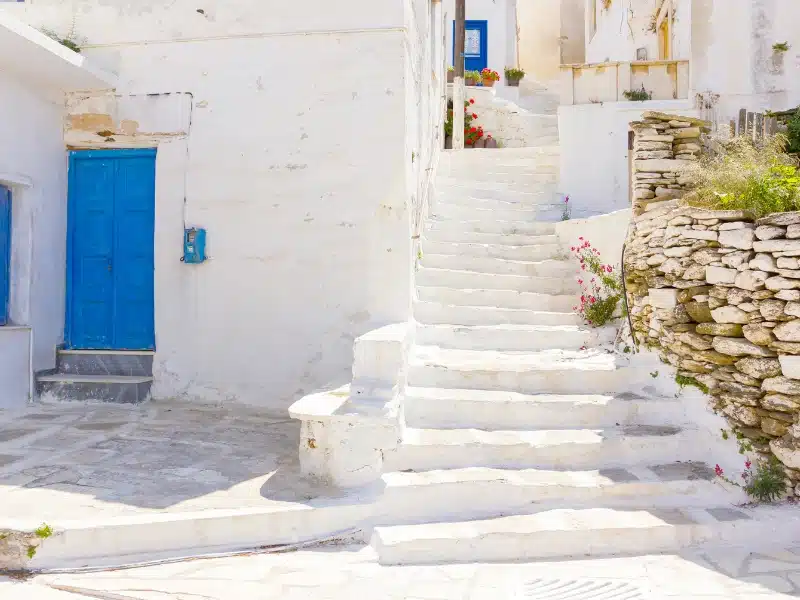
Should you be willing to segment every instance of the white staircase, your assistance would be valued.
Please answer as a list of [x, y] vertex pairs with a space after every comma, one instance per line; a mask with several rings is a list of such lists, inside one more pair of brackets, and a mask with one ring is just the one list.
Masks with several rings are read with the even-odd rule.
[[709, 541], [733, 541], [770, 528], [743, 509], [731, 507], [742, 498], [719, 485], [699, 431], [685, 416], [681, 399], [643, 396], [630, 392], [649, 377], [624, 366], [625, 360], [611, 351], [614, 331], [588, 328], [572, 310], [578, 294], [573, 261], [564, 255], [555, 227], [562, 207], [557, 196], [558, 147], [547, 145], [531, 148], [446, 152], [437, 181], [437, 194], [423, 239], [414, 314], [417, 324], [415, 344], [410, 349], [400, 448], [384, 460], [384, 490], [372, 539], [382, 564], [529, 559], [660, 552]]

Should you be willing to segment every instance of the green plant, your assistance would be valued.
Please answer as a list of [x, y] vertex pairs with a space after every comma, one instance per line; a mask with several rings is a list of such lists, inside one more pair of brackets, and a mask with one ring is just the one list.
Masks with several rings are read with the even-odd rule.
[[447, 69], [448, 72], [453, 72], [455, 71], [454, 66], [448, 66]]
[[569, 195], [565, 195], [564, 204], [562, 210], [561, 221], [568, 221], [571, 217], [571, 207], [569, 203], [570, 197]]
[[784, 151], [787, 145], [787, 137], [779, 134], [764, 140], [762, 144], [756, 144], [748, 137], [738, 136], [720, 143], [720, 150], [716, 155], [703, 157], [687, 170], [686, 174], [693, 189], [685, 198], [690, 205], [707, 208], [729, 210], [746, 210], [758, 217], [778, 212], [794, 211], [800, 209], [800, 178], [797, 171], [798, 160]]
[[652, 93], [647, 91], [642, 83], [642, 88], [639, 90], [628, 90], [623, 92], [623, 96], [630, 101], [645, 101], [652, 100]]
[[505, 67], [504, 72], [506, 79], [510, 80], [514, 80], [518, 81], [525, 77], [525, 72], [522, 68], [509, 67]]
[[46, 539], [53, 535], [53, 530], [50, 526], [45, 523], [44, 522], [41, 526], [34, 531], [34, 534], [38, 537], [42, 539]]
[[784, 42], [776, 42], [772, 47], [773, 52], [785, 52], [789, 51], [790, 47], [790, 45], [786, 41]]
[[657, 370], [650, 373], [650, 376], [655, 379], [656, 378], [659, 376], [659, 370], [658, 372]]
[[690, 386], [695, 387], [707, 395], [709, 392], [709, 388], [704, 384], [698, 381], [696, 378], [688, 376], [677, 374], [675, 378], [675, 381], [681, 389]]
[[577, 279], [582, 288], [579, 304], [573, 307], [586, 321], [590, 325], [594, 327], [602, 327], [614, 318], [614, 314], [622, 297], [622, 280], [614, 271], [613, 267], [602, 263], [599, 251], [591, 246], [588, 240], [580, 236], [578, 245], [570, 248], [579, 260], [582, 271], [587, 271], [591, 278], [587, 281], [582, 277]]
[[66, 37], [62, 37], [51, 29], [43, 28], [40, 30], [43, 34], [64, 46], [77, 53], [81, 53], [81, 48], [74, 34], [74, 25]]
[[33, 559], [36, 554], [37, 551], [35, 546], [31, 545], [30, 544], [27, 548], [27, 555], [29, 559]]
[[484, 69], [480, 71], [480, 78], [485, 81], [498, 81], [500, 78], [498, 72], [488, 68], [484, 68]]
[[780, 462], [773, 456], [768, 459], [759, 459], [754, 468], [752, 463], [749, 459], [745, 461], [745, 468], [741, 474], [741, 478], [744, 483], [740, 484], [726, 477], [722, 468], [717, 464], [715, 468], [715, 475], [732, 485], [742, 488], [753, 501], [761, 503], [775, 502], [786, 492], [786, 483], [784, 470]]
[[[475, 102], [473, 98], [464, 102], [464, 128], [465, 144], [471, 146], [485, 135], [482, 126], [476, 126], [472, 123], [478, 119], [478, 115], [472, 111], [471, 106]], [[447, 119], [444, 125], [445, 136], [452, 136], [454, 120], [453, 113], [453, 102], [449, 99], [448, 104]]]
[[800, 108], [786, 121], [787, 129], [787, 152], [792, 153], [800, 153]]
[[479, 71], [475, 70], [467, 70], [464, 74], [465, 79], [477, 82], [481, 79], [481, 74]]

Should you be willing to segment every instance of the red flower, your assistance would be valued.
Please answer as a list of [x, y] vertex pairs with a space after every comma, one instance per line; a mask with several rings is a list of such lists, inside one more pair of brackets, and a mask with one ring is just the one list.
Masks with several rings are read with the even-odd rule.
[[724, 473], [722, 468], [721, 468], [719, 464], [716, 464], [715, 467], [715, 474], [719, 477], [721, 477], [723, 474]]
[[477, 119], [478, 117], [478, 115], [474, 113], [472, 113], [472, 117], [473, 119]]
[[571, 247], [571, 251], [575, 251], [575, 247]]
[[597, 301], [596, 300], [595, 297], [591, 297], [590, 299], [590, 303], [593, 304]]
[[477, 128], [473, 127], [471, 128], [470, 129], [470, 133], [474, 133], [477, 132]]
[[583, 240], [585, 239], [582, 237], [577, 238], [582, 241]]
[[585, 264], [582, 264], [581, 267], [582, 270], [585, 270], [586, 268]]
[[750, 462], [749, 460], [745, 462], [745, 465], [746, 469], [750, 469], [752, 465], [751, 460]]
[[475, 102], [475, 100], [474, 99], [470, 99], [469, 102], [470, 104], [474, 104]]

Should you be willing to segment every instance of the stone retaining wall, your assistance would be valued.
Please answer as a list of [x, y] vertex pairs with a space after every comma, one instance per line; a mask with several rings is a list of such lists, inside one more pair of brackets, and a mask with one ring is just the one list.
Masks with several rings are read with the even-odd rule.
[[[734, 431], [761, 456], [774, 455], [783, 463], [794, 494], [800, 497], [800, 213], [780, 213], [757, 220], [743, 211], [711, 211], [689, 207], [676, 198], [686, 191], [685, 161], [665, 156], [636, 158], [634, 180], [637, 190], [625, 253], [626, 283], [633, 330], [639, 344], [658, 351], [664, 361], [677, 368], [678, 382], [694, 384], [710, 393], [712, 410], [726, 417]], [[648, 115], [645, 121], [632, 124], [640, 152], [668, 152], [645, 149], [642, 140], [661, 136], [665, 145], [676, 129], [703, 132], [691, 118], [680, 121], [672, 116], [667, 128], [661, 127], [665, 119]], [[705, 142], [699, 137], [691, 145], [692, 161]], [[661, 179], [676, 182], [660, 186]], [[679, 122], [690, 123], [689, 127], [675, 125]]]

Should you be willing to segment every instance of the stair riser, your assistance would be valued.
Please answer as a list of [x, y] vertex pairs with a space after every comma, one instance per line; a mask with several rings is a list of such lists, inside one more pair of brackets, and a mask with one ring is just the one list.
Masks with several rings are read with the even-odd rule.
[[550, 277], [503, 275], [473, 272], [424, 269], [420, 269], [417, 273], [417, 283], [422, 286], [441, 286], [462, 289], [481, 290], [494, 289], [562, 295], [576, 294], [578, 290], [577, 283], [569, 279]]
[[404, 414], [407, 427], [441, 429], [461, 429], [472, 428], [488, 430], [556, 429], [565, 427], [586, 428], [603, 428], [621, 425], [682, 425], [687, 421], [681, 407], [670, 402], [652, 401], [612, 400], [605, 404], [549, 402], [533, 400], [529, 401], [477, 401], [448, 398], [429, 399], [415, 397], [412, 390], [404, 399]]
[[469, 170], [465, 169], [452, 170], [448, 173], [442, 172], [436, 174], [443, 179], [458, 180], [451, 183], [459, 186], [481, 188], [492, 188], [510, 186], [514, 187], [518, 186], [533, 187], [540, 185], [557, 183], [560, 175], [560, 168], [555, 165], [520, 168], [515, 172], [489, 171], [482, 169]]
[[573, 349], [590, 348], [613, 341], [616, 333], [613, 329], [562, 330], [553, 332], [539, 331], [484, 329], [477, 330], [443, 326], [422, 326], [417, 327], [416, 340], [419, 344], [452, 349], [499, 351], [534, 351], [552, 349]]
[[516, 261], [505, 259], [485, 257], [476, 257], [451, 254], [435, 254], [428, 252], [423, 252], [422, 267], [508, 275], [513, 275], [535, 277], [551, 277], [568, 278], [577, 275], [576, 262], [571, 262], [555, 260], [541, 261]]
[[36, 386], [37, 393], [40, 397], [46, 395], [62, 401], [96, 401], [127, 404], [133, 404], [142, 402], [148, 399], [152, 382], [131, 383], [65, 382], [37, 381]]
[[468, 290], [434, 286], [421, 286], [416, 289], [420, 301], [434, 302], [451, 305], [482, 307], [490, 307], [555, 312], [570, 312], [575, 302], [575, 294], [563, 295], [551, 295], [539, 293], [522, 293], [506, 290], [482, 289], [474, 289]]
[[542, 182], [518, 185], [502, 184], [488, 184], [476, 183], [472, 185], [465, 181], [459, 180], [447, 182], [437, 178], [436, 183], [436, 198], [445, 200], [471, 197], [489, 200], [509, 201], [532, 205], [551, 202], [548, 197], [558, 193], [558, 187], [555, 181], [546, 183]]
[[501, 514], [523, 514], [533, 509], [538, 511], [565, 508], [633, 508], [645, 505], [657, 508], [708, 507], [719, 503], [721, 488], [710, 481], [641, 482], [619, 483], [601, 487], [544, 483], [539, 485], [521, 485], [505, 480], [489, 481], [466, 481], [423, 485], [397, 486], [388, 485], [376, 510], [378, 525], [396, 525], [446, 521], [454, 517], [460, 520], [489, 518]]
[[711, 537], [710, 527], [698, 525], [684, 525], [674, 526], [666, 524], [661, 526], [612, 530], [547, 531], [528, 534], [491, 533], [472, 539], [416, 539], [388, 546], [382, 543], [378, 534], [373, 535], [371, 544], [378, 552], [380, 565], [452, 563], [456, 562], [496, 562], [578, 557], [582, 558], [628, 554], [638, 555], [662, 552], [672, 552]]
[[446, 226], [439, 224], [432, 228], [428, 228], [424, 235], [425, 239], [439, 242], [456, 243], [469, 243], [520, 246], [541, 245], [551, 246], [558, 243], [556, 236], [550, 234], [546, 223], [541, 223], [543, 228], [541, 234], [531, 235], [518, 234], [484, 233], [464, 230], [460, 227], [452, 225]]
[[697, 459], [697, 447], [691, 443], [690, 433], [682, 432], [674, 435], [656, 436], [625, 436], [610, 439], [594, 444], [563, 444], [536, 448], [528, 444], [506, 445], [477, 444], [457, 445], [422, 445], [402, 444], [390, 462], [391, 470], [401, 471], [411, 469], [416, 471], [476, 467], [511, 468], [570, 469], [594, 469], [627, 467]]
[[587, 390], [598, 394], [619, 392], [629, 389], [619, 370], [614, 371], [590, 370], [577, 370], [573, 369], [519, 372], [513, 371], [484, 371], [476, 369], [450, 369], [442, 367], [422, 365], [412, 365], [409, 372], [409, 385], [421, 387], [438, 387], [454, 389], [502, 390], [530, 394], [585, 394]]
[[[445, 202], [437, 202], [432, 211], [432, 217], [440, 219], [450, 219], [462, 221], [493, 221], [491, 220], [522, 222], [535, 222], [543, 211], [524, 208], [493, 209], [459, 205]], [[551, 209], [545, 208], [544, 213]]]
[[541, 312], [518, 309], [502, 309], [489, 307], [457, 306], [426, 302], [416, 302], [414, 306], [414, 316], [417, 321], [424, 324], [476, 325], [488, 325], [503, 324], [555, 326], [560, 325], [580, 325], [583, 321], [576, 315], [571, 313]]
[[487, 222], [478, 220], [468, 221], [440, 220], [432, 219], [428, 223], [427, 232], [429, 233], [428, 237], [440, 232], [450, 232], [454, 234], [463, 236], [468, 232], [499, 235], [552, 236], [552, 225], [545, 223], [514, 221], [491, 221]]
[[59, 373], [79, 375], [107, 375], [130, 376], [152, 376], [153, 354], [113, 353], [83, 353], [59, 352], [57, 356], [57, 369]]
[[461, 190], [448, 189], [438, 192], [432, 205], [434, 210], [438, 209], [442, 204], [448, 207], [475, 208], [487, 210], [521, 210], [536, 211], [537, 216], [543, 210], [549, 210], [551, 206], [561, 205], [562, 199], [559, 193], [551, 189], [525, 194], [519, 193], [497, 194], [493, 196], [487, 196], [482, 192], [465, 192]]
[[521, 261], [534, 261], [553, 260], [565, 257], [559, 244], [553, 243], [524, 246], [508, 246], [493, 244], [463, 244], [448, 242], [441, 242], [426, 239], [422, 241], [423, 256], [430, 254], [446, 254], [467, 257], [480, 257]]

